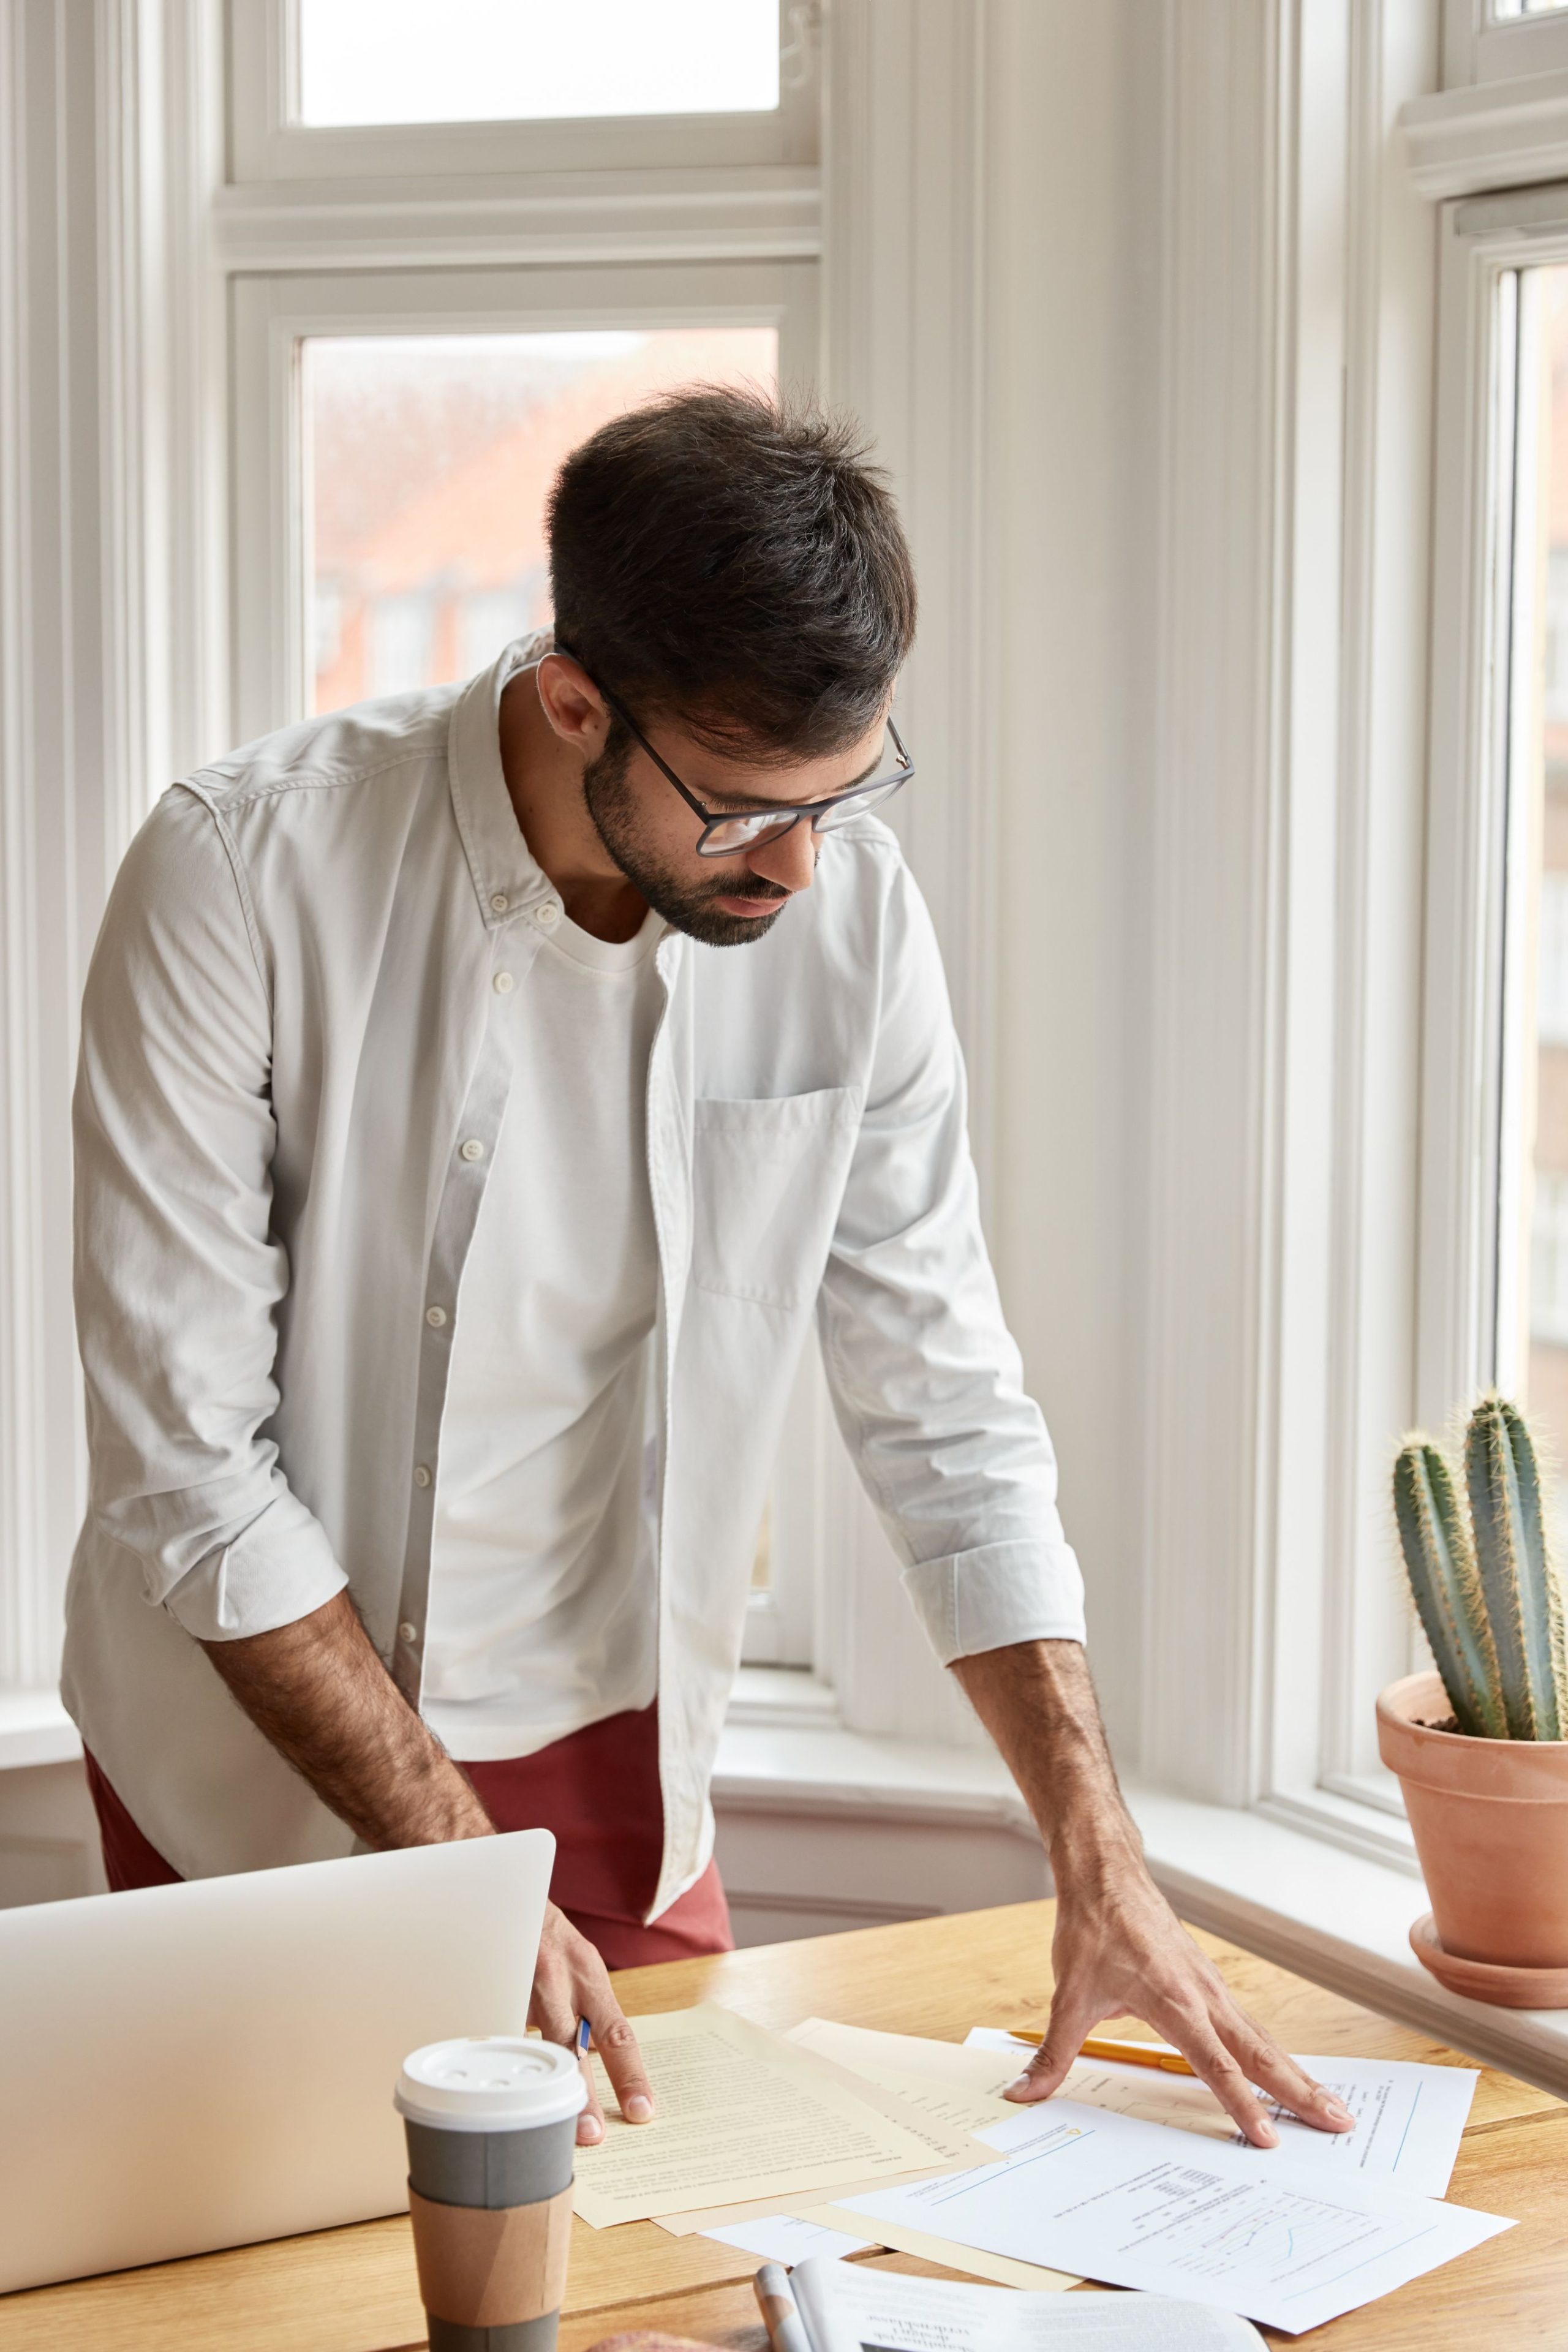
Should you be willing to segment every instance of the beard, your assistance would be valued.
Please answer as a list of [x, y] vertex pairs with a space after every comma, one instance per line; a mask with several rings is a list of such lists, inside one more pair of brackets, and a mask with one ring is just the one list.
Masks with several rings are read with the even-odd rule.
[[[721, 866], [711, 881], [690, 882], [673, 875], [659, 858], [646, 833], [637, 800], [626, 782], [633, 744], [624, 734], [619, 743], [612, 738], [602, 753], [584, 768], [584, 799], [601, 840], [616, 866], [658, 916], [670, 926], [705, 945], [726, 947], [755, 941], [769, 933], [792, 893], [742, 866], [732, 879]], [[730, 914], [715, 903], [721, 897], [777, 904], [773, 915], [752, 917]]]

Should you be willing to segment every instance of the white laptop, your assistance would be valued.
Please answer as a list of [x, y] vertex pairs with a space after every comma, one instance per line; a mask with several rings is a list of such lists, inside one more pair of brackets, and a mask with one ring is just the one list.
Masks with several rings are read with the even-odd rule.
[[391, 2101], [400, 2063], [413, 2048], [447, 2036], [522, 2032], [555, 1844], [549, 1832], [531, 1832], [0, 1911], [0, 2292], [389, 2214], [406, 2207], [405, 2135]]

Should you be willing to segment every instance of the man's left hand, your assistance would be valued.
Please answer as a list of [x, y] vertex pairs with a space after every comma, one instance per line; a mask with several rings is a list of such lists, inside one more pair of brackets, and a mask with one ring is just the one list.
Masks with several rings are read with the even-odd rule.
[[1237, 2002], [1210, 1961], [1190, 1938], [1148, 1875], [1141, 1856], [1129, 1853], [1109, 1883], [1081, 1895], [1061, 1887], [1052, 1951], [1055, 1988], [1046, 2039], [1005, 2095], [1023, 2104], [1044, 2099], [1059, 2088], [1088, 2035], [1107, 2017], [1135, 2014], [1177, 2048], [1255, 2146], [1277, 2146], [1278, 2133], [1256, 2090], [1260, 2090], [1305, 2122], [1333, 2132], [1352, 2127], [1354, 2120], [1340, 2101], [1310, 2078]]
[[1077, 1642], [1040, 1639], [962, 1657], [952, 1670], [1008, 1764], [1042, 1831], [1056, 1885], [1058, 1905], [1053, 1947], [1055, 1989], [1046, 2040], [1006, 2095], [1025, 2104], [1049, 2096], [1063, 2082], [1086, 2037], [1105, 2018], [1131, 2014], [1142, 2019], [1179, 2050], [1255, 2146], [1275, 2147], [1279, 2137], [1257, 2089], [1317, 2128], [1342, 2132], [1354, 2121], [1339, 2101], [1313, 2082], [1234, 2000], [1216, 1971], [1183, 1928], [1147, 1872], [1138, 1833], [1120, 1794], [1083, 1651]]

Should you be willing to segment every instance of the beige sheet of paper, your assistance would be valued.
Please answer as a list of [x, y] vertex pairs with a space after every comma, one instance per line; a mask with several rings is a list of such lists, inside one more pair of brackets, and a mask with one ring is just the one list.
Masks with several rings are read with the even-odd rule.
[[[1000, 2090], [1018, 2074], [1030, 2053], [1021, 2045], [1012, 2052], [879, 2032], [813, 2018], [790, 2030], [786, 2038], [895, 2095], [921, 2112], [972, 2134], [1018, 2114], [1018, 2107], [1000, 2097]], [[1184, 2127], [1221, 2140], [1236, 2138], [1236, 2126], [1205, 2085], [1191, 2077], [1080, 2058], [1071, 2066], [1058, 2094], [1145, 2120]]]
[[[929, 2139], [932, 2155], [940, 2158], [903, 2176], [909, 2181], [1003, 2160], [962, 2127], [947, 2122], [926, 2108], [912, 2106], [894, 2093], [836, 2061], [814, 2052], [807, 2053], [811, 2063], [857, 2096]], [[783, 2199], [752, 2200], [680, 2214], [658, 2216], [658, 2225], [675, 2236], [693, 2234], [787, 2214], [804, 2213], [821, 2195], [817, 2189], [805, 2189]], [[860, 2190], [842, 2183], [833, 2192], [841, 2200], [869, 2191], [874, 2183]]]
[[891, 2094], [925, 2115], [968, 2134], [1016, 2115], [1017, 2106], [1000, 2098], [1001, 2089], [1021, 2071], [1024, 2054], [866, 2029], [813, 2017], [788, 2031], [787, 2039]]
[[[785, 2215], [805, 2214], [821, 2200], [822, 2190], [813, 2188], [779, 2198], [754, 2200], [721, 2207], [655, 2217], [657, 2226], [676, 2236], [698, 2234], [760, 2220]], [[901, 2176], [900, 2185], [937, 2177], [962, 2168], [945, 2163]], [[889, 2185], [880, 2182], [858, 2187], [838, 2183], [832, 2192], [840, 2199], [872, 2193], [872, 2186]]]
[[904, 2109], [889, 2095], [720, 2007], [707, 2006], [637, 2018], [637, 2042], [654, 2089], [657, 2116], [647, 2125], [628, 2126], [619, 2118], [599, 2059], [593, 2060], [607, 2118], [605, 2141], [577, 2150], [574, 2207], [593, 2228], [716, 2207], [722, 2196], [726, 2214], [743, 2204], [780, 2212], [801, 2191], [868, 2193], [868, 2186], [994, 2160], [994, 2153], [930, 2116]]
[[851, 2234], [875, 2231], [878, 2242], [893, 2251], [937, 2263], [955, 2271], [1006, 2285], [1046, 2292], [1063, 2291], [1082, 2284], [1079, 2276], [957, 2243], [896, 2223], [868, 2221], [866, 2217], [827, 2204], [812, 2209], [801, 2218]]

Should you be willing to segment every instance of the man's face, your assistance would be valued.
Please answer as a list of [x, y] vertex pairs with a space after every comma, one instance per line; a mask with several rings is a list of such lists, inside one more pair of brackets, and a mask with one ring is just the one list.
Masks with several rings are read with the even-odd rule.
[[[771, 929], [792, 896], [810, 887], [822, 843], [805, 819], [781, 836], [734, 857], [703, 857], [697, 851], [702, 824], [645, 751], [623, 729], [585, 767], [582, 781], [588, 811], [611, 860], [653, 909], [673, 927], [705, 944], [724, 947], [759, 939]], [[718, 754], [687, 733], [676, 721], [649, 723], [648, 739], [693, 794], [713, 814], [737, 814], [762, 804], [810, 803], [845, 790], [871, 772], [884, 753], [885, 719], [881, 719], [845, 751], [777, 765]]]

